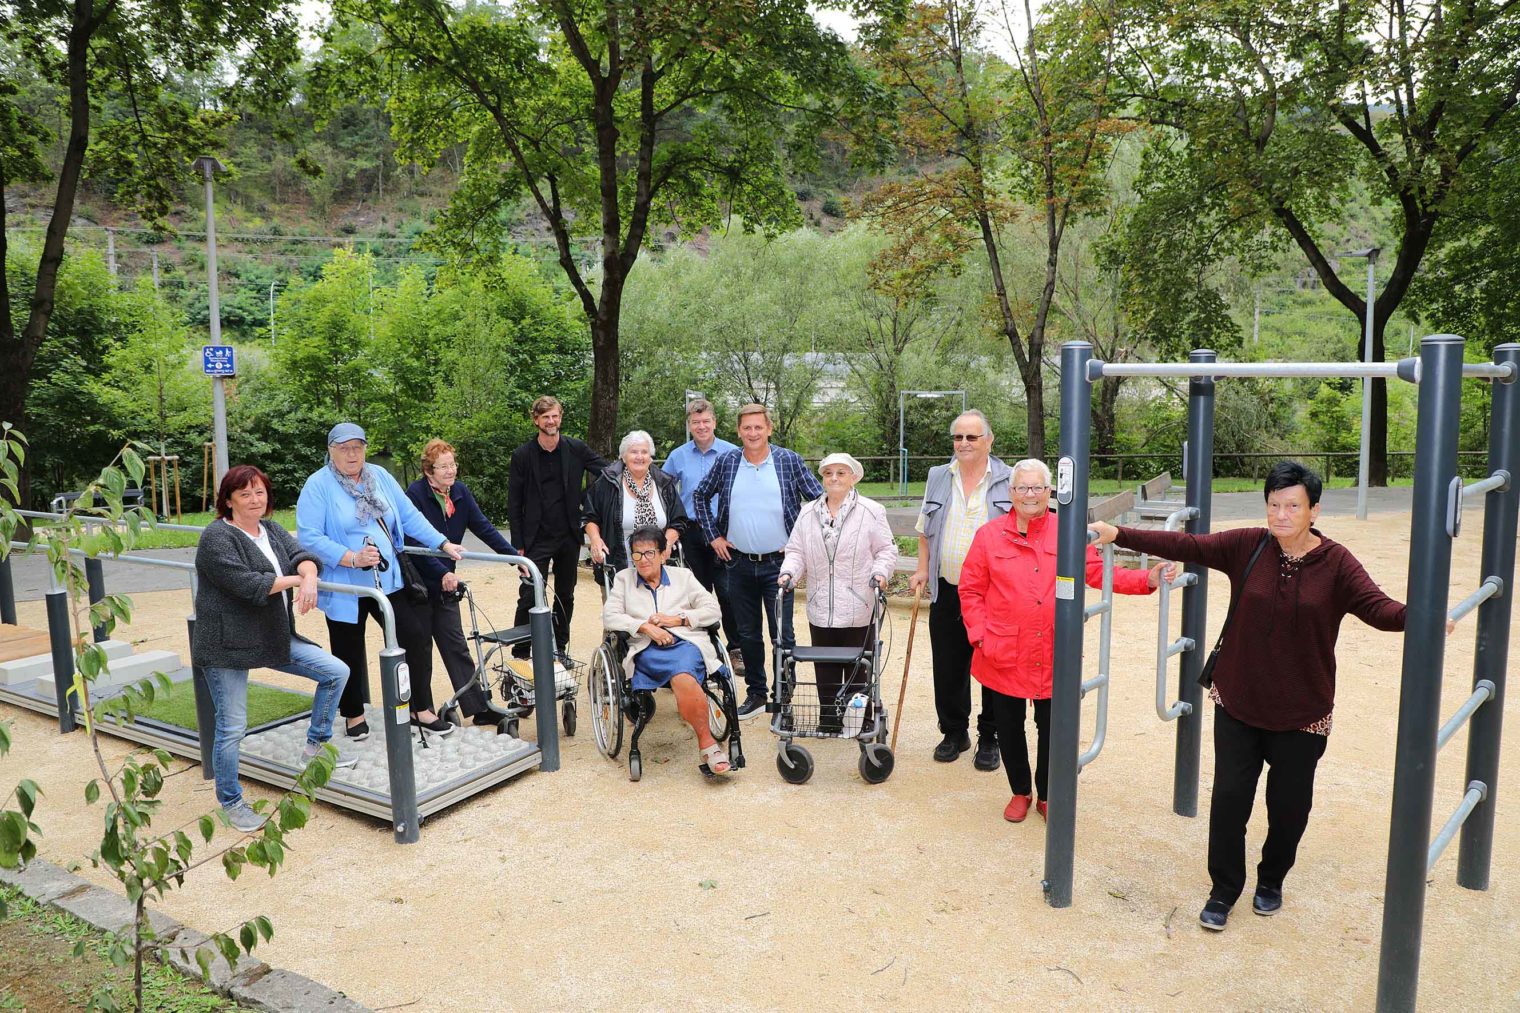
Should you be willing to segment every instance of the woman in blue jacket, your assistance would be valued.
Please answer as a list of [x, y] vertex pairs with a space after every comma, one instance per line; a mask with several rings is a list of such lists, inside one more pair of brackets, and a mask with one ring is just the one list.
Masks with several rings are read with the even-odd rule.
[[[396, 619], [398, 642], [405, 652], [411, 683], [411, 724], [443, 736], [455, 727], [439, 718], [432, 708], [432, 650], [428, 605], [413, 605], [405, 595], [397, 548], [406, 535], [429, 547], [439, 548], [458, 560], [463, 550], [428, 523], [388, 472], [365, 462], [367, 440], [364, 430], [354, 423], [339, 423], [328, 435], [328, 464], [307, 478], [297, 502], [298, 538], [302, 548], [320, 560], [320, 580], [378, 589], [386, 595]], [[339, 710], [346, 720], [348, 737], [357, 741], [367, 737], [370, 730], [363, 713], [368, 684], [365, 636], [365, 616], [380, 620], [379, 607], [372, 599], [322, 590], [317, 603], [326, 616], [332, 653], [349, 666], [351, 674], [340, 699]]]
[[[458, 468], [455, 448], [444, 440], [434, 439], [427, 443], [421, 455], [422, 478], [412, 482], [405, 494], [433, 527], [443, 532], [453, 542], [462, 543], [465, 531], [471, 531], [496, 553], [506, 555], [520, 554], [486, 517], [468, 488], [457, 480]], [[431, 633], [455, 691], [470, 687], [459, 696], [460, 710], [477, 725], [495, 725], [503, 716], [489, 709], [486, 697], [475, 682], [475, 664], [462, 628], [459, 598], [454, 594], [460, 583], [454, 561], [435, 557], [415, 557], [430, 592]], [[421, 544], [408, 535], [407, 542]]]

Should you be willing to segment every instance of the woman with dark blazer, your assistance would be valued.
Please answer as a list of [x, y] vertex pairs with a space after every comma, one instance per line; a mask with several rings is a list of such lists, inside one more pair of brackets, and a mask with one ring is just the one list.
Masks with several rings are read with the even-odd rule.
[[667, 550], [674, 546], [689, 523], [675, 478], [653, 465], [654, 447], [652, 438], [646, 431], [636, 430], [627, 434], [619, 445], [619, 461], [607, 467], [585, 492], [582, 519], [592, 561], [598, 564], [608, 563], [618, 572], [630, 566], [629, 538], [634, 530], [647, 527], [664, 529], [667, 540]]
[[[455, 448], [444, 440], [434, 439], [427, 443], [420, 458], [423, 476], [409, 485], [405, 494], [434, 528], [444, 533], [450, 542], [462, 543], [466, 529], [474, 533], [493, 551], [504, 556], [520, 554], [486, 517], [468, 488], [457, 480], [458, 468]], [[479, 725], [493, 725], [501, 718], [489, 709], [485, 694], [475, 684], [475, 663], [463, 632], [459, 598], [455, 593], [460, 583], [453, 559], [430, 556], [413, 556], [429, 591], [431, 607], [431, 633], [455, 692], [470, 686], [458, 699], [463, 715]], [[421, 544], [408, 536], [407, 544]]]
[[[316, 685], [306, 743], [297, 764], [304, 767], [331, 737], [339, 697], [349, 676], [349, 666], [294, 631], [294, 615], [308, 612], [317, 602], [318, 559], [268, 516], [273, 510], [269, 478], [254, 465], [238, 465], [228, 470], [218, 488], [215, 505], [218, 516], [200, 535], [195, 563], [199, 579], [192, 646], [192, 663], [203, 669], [216, 713], [212, 759], [216, 796], [231, 826], [242, 832], [256, 831], [266, 820], [244, 801], [238, 778], [240, 742], [246, 730], [248, 670], [267, 667], [315, 681]], [[338, 767], [352, 766], [355, 761], [339, 753]]]

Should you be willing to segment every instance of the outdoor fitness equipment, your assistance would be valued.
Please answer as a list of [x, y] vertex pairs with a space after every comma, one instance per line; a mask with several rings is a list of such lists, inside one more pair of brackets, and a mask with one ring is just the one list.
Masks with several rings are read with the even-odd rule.
[[[1063, 344], [1060, 446], [1056, 497], [1061, 507], [1079, 514], [1087, 509], [1092, 383], [1106, 375], [1189, 378], [1188, 440], [1184, 455], [1187, 504], [1170, 519], [1195, 534], [1209, 531], [1213, 459], [1212, 440], [1215, 379], [1233, 377], [1365, 377], [1399, 379], [1420, 385], [1401, 691], [1377, 999], [1378, 1010], [1414, 1010], [1427, 874], [1460, 828], [1457, 882], [1472, 890], [1488, 888], [1511, 606], [1520, 485], [1520, 344], [1500, 344], [1491, 363], [1463, 364], [1463, 338], [1439, 334], [1422, 339], [1419, 356], [1394, 363], [1217, 363], [1214, 351], [1195, 350], [1184, 364], [1107, 363], [1094, 359], [1089, 342]], [[1083, 573], [1087, 532], [1077, 524], [1059, 531], [1050, 789], [1044, 887], [1049, 904], [1059, 908], [1072, 904], [1082, 663]], [[1191, 565], [1164, 593], [1183, 587], [1182, 639], [1165, 645], [1165, 612], [1158, 655], [1158, 712], [1178, 721], [1173, 807], [1179, 815], [1196, 815], [1201, 734], [1199, 675], [1206, 630], [1207, 569]], [[1466, 488], [1456, 472], [1462, 378], [1493, 380], [1488, 476]], [[1444, 725], [1438, 728], [1446, 623], [1478, 609], [1473, 692]], [[1481, 586], [1448, 612], [1446, 601], [1453, 540], [1460, 534], [1463, 500], [1481, 494], [1486, 496]], [[1431, 841], [1435, 764], [1438, 749], [1470, 718], [1465, 789], [1461, 804]], [[1164, 662], [1180, 654], [1179, 700], [1166, 705]]]

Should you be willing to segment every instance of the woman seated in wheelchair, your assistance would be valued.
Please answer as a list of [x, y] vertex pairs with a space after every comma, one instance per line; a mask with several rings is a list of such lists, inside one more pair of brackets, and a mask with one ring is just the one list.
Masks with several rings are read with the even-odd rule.
[[651, 691], [668, 686], [674, 694], [679, 713], [696, 734], [702, 761], [713, 774], [728, 774], [731, 770], [730, 760], [710, 730], [708, 702], [701, 685], [709, 673], [717, 673], [720, 663], [705, 628], [721, 621], [720, 605], [714, 595], [703, 587], [689, 569], [665, 566], [669, 553], [664, 530], [647, 525], [632, 532], [629, 541], [633, 566], [616, 574], [602, 612], [605, 629], [629, 634], [629, 645], [623, 664], [634, 691]]

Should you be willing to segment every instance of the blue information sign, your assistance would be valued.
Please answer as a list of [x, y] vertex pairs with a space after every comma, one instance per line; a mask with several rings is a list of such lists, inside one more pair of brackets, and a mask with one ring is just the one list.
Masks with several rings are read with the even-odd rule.
[[209, 376], [236, 376], [235, 350], [233, 346], [227, 345], [205, 345], [203, 349], [203, 372]]

